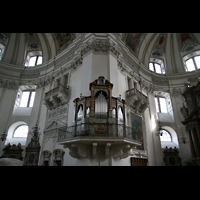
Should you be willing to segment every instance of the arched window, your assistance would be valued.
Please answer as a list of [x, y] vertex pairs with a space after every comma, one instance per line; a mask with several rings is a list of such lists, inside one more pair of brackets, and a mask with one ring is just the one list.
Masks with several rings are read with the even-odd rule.
[[1, 60], [5, 47], [4, 45], [0, 44], [0, 60]]
[[3, 54], [8, 42], [8, 35], [10, 34], [6, 33], [0, 33], [0, 60], [2, 60], [2, 58]]
[[4, 45], [0, 44], [0, 61], [1, 59], [2, 58], [5, 47]]
[[200, 69], [200, 56], [194, 56], [196, 57], [189, 58], [189, 59], [185, 61], [186, 65], [186, 71], [193, 71], [199, 69]]
[[22, 146], [26, 145], [26, 142], [28, 134], [29, 129], [27, 123], [23, 121], [19, 121], [14, 123], [9, 127], [7, 134], [7, 137], [5, 143], [6, 146], [9, 142], [12, 146], [12, 144], [16, 144], [16, 146], [19, 142]]
[[161, 129], [160, 132], [160, 141], [163, 142], [172, 142], [172, 138], [170, 133], [167, 131], [163, 129]]
[[183, 62], [185, 69], [186, 72], [188, 72], [200, 69], [200, 50], [198, 50], [184, 56], [183, 58]]
[[168, 126], [162, 126], [162, 129], [160, 130], [159, 139], [160, 137], [161, 146], [164, 150], [166, 147], [166, 145], [169, 149], [170, 147], [175, 148], [173, 147], [179, 148], [179, 145], [178, 138], [177, 134], [174, 129]]
[[2, 53], [2, 49], [0, 47], [0, 61], [1, 59]]
[[33, 66], [37, 65], [42, 64], [42, 56], [34, 56], [30, 57], [28, 66], [30, 67]]
[[28, 133], [28, 126], [25, 124], [19, 126], [14, 130], [13, 137], [14, 138], [18, 137], [19, 138], [23, 138], [27, 137]]
[[159, 59], [152, 58], [150, 59], [149, 68], [150, 70], [160, 74], [165, 74], [165, 69], [163, 61]]
[[42, 52], [40, 51], [37, 51], [33, 52], [29, 52], [27, 55], [25, 62], [25, 66], [30, 67], [31, 67], [42, 64], [43, 59], [42, 54]]

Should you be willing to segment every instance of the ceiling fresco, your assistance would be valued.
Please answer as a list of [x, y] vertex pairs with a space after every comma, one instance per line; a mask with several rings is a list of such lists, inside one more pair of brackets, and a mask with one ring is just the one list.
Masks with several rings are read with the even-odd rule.
[[59, 47], [61, 47], [71, 39], [71, 33], [56, 33], [56, 37], [57, 37], [59, 43]]
[[136, 49], [139, 43], [142, 33], [128, 33], [126, 38], [125, 41], [128, 46], [135, 52], [136, 52]]

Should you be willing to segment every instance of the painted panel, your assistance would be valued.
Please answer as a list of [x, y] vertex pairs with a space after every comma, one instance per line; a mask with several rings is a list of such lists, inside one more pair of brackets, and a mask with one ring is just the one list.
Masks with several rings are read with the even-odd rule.
[[131, 114], [131, 126], [134, 130], [134, 131], [137, 135], [141, 135], [142, 143], [141, 147], [138, 147], [139, 150], [144, 150], [144, 142], [143, 137], [142, 122], [142, 118], [132, 113]]

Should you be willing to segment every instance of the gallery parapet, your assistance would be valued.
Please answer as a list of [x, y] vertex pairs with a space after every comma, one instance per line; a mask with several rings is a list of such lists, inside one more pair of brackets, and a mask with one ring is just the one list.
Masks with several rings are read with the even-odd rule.
[[49, 91], [45, 93], [44, 102], [44, 103], [47, 107], [48, 108], [50, 109], [55, 108], [61, 105], [68, 103], [69, 95], [69, 88], [67, 87], [62, 86], [64, 85], [59, 84], [58, 87], [54, 88]]
[[63, 127], [59, 129], [58, 136], [58, 142], [63, 142], [72, 140], [77, 139], [80, 137], [91, 137], [94, 139], [96, 136], [97, 138], [102, 137], [111, 139], [116, 138], [120, 139], [121, 138], [126, 138], [133, 141], [137, 142], [141, 147], [142, 143], [142, 133], [130, 127], [126, 126], [122, 124], [91, 124], [87, 123], [89, 124], [81, 124], [68, 127]]
[[143, 114], [145, 110], [148, 106], [149, 105], [147, 96], [146, 96], [141, 92], [136, 89], [136, 88], [132, 88], [134, 89], [127, 90], [126, 93], [127, 104], [137, 113]]

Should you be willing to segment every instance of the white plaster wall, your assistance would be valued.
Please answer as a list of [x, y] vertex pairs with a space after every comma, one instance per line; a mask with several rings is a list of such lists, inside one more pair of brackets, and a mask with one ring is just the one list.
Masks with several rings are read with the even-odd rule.
[[[70, 96], [68, 113], [68, 126], [71, 126], [73, 121], [74, 113], [74, 105], [73, 100], [80, 96], [80, 94], [81, 92], [83, 96], [90, 96], [89, 83], [93, 81], [91, 80], [92, 66], [92, 53], [91, 53], [89, 54], [83, 58], [83, 62], [82, 65], [78, 67], [78, 68], [71, 72], [70, 81], [69, 79], [70, 94], [71, 92]], [[94, 78], [93, 82], [95, 80]]]
[[149, 108], [147, 108], [144, 113], [145, 123], [146, 124], [145, 129], [146, 134], [147, 146], [146, 146], [148, 154], [148, 165], [150, 166], [154, 166], [156, 164], [155, 161], [155, 152], [153, 142], [152, 126], [152, 121], [150, 119], [150, 113]]
[[109, 55], [110, 71], [110, 82], [114, 85], [113, 88], [112, 92], [112, 96], [117, 97], [119, 96], [119, 90], [118, 75], [118, 71], [117, 62], [115, 58], [114, 59], [112, 55]]
[[116, 95], [116, 96], [120, 96], [118, 95], [121, 94], [121, 98], [124, 99], [125, 99], [125, 95], [126, 87], [127, 83], [125, 75], [122, 74], [118, 68], [118, 81], [119, 87], [118, 85], [119, 90], [118, 93], [120, 94]]
[[[153, 94], [149, 93], [148, 96], [150, 108], [151, 128], [151, 134], [149, 130], [148, 131], [149, 127], [150, 126], [146, 126], [147, 136], [150, 133], [152, 138], [152, 143], [147, 140], [149, 144], [148, 143], [148, 148], [149, 150], [149, 145], [153, 145], [153, 151], [152, 148], [150, 152], [149, 151], [148, 149], [148, 155], [150, 155], [149, 153], [151, 152], [153, 154], [149, 157], [152, 157], [154, 154], [154, 159], [155, 161], [153, 165], [159, 166], [163, 166], [164, 165], [163, 160], [163, 155], [161, 147], [160, 139], [159, 136], [156, 135], [158, 128], [157, 115], [155, 103], [154, 96]], [[149, 159], [149, 165], [151, 165], [151, 161]], [[145, 116], [148, 117], [148, 115]]]
[[127, 82], [126, 84], [126, 79], [125, 75], [122, 74], [118, 68], [118, 66], [117, 59], [110, 54], [109, 55], [110, 72], [110, 82], [114, 85], [113, 88], [112, 92], [112, 96], [117, 97], [119, 97], [119, 94], [121, 94], [121, 98], [124, 99], [125, 99], [125, 94], [126, 88]]
[[[109, 81], [109, 66], [108, 59], [109, 55], [107, 54], [100, 53], [96, 54], [98, 53], [93, 53], [92, 56], [92, 73], [91, 80], [93, 81], [99, 77], [100, 76], [104, 76], [106, 80], [107, 78]], [[88, 84], [88, 88], [89, 86], [90, 81]]]

